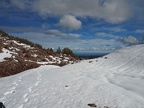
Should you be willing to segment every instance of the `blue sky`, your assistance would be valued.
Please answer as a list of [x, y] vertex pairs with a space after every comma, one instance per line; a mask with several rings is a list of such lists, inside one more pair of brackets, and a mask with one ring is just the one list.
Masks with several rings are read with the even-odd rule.
[[0, 29], [5, 31], [14, 36], [18, 36], [19, 37], [28, 39], [31, 41], [41, 44], [45, 48], [50, 48], [57, 49], [58, 47], [62, 48], [67, 47], [71, 49], [75, 52], [82, 52], [82, 53], [86, 52], [93, 53], [105, 53], [110, 52], [122, 47], [130, 45], [141, 44], [144, 42], [144, 0], [78, 0], [19, 0], [0, 0]]

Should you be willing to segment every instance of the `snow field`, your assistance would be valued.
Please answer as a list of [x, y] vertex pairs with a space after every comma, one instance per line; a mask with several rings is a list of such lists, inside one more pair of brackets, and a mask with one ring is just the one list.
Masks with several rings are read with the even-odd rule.
[[97, 106], [97, 108], [104, 108], [104, 106], [108, 106], [110, 108], [144, 108], [144, 70], [144, 45], [134, 46], [129, 48], [125, 48], [108, 55], [106, 57], [95, 59], [88, 60], [84, 60], [79, 63], [75, 64], [70, 64], [66, 66], [62, 67], [54, 66], [42, 66], [38, 68], [29, 70], [19, 74], [10, 77], [0, 78], [0, 101], [3, 102], [6, 108], [62, 108], [91, 108], [87, 104], [91, 103], [95, 103]]

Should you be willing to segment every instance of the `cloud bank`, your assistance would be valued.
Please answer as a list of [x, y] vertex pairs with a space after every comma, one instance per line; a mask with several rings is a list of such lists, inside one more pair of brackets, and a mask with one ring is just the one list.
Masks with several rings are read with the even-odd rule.
[[53, 29], [45, 31], [45, 35], [46, 34], [49, 36], [63, 38], [76, 38], [80, 37], [80, 34], [69, 33], [65, 33], [58, 30]]
[[[105, 20], [105, 21], [113, 24], [122, 22], [127, 20], [132, 17], [133, 14], [137, 13], [141, 14], [142, 10], [143, 12], [143, 7], [141, 4], [142, 0], [102, 0], [79, 0], [81, 1], [73, 0], [30, 0], [11, 0], [9, 5], [14, 6], [20, 9], [38, 13], [41, 17], [47, 17], [51, 15], [58, 16], [60, 15], [61, 16], [70, 14], [76, 17], [90, 17], [98, 19], [102, 19]], [[4, 5], [4, 3], [7, 3], [2, 0]], [[139, 6], [140, 4], [140, 8]]]

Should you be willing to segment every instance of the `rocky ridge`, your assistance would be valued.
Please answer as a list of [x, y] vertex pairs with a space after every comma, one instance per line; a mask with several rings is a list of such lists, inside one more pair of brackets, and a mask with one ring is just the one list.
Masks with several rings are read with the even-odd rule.
[[16, 74], [26, 70], [38, 67], [41, 65], [54, 65], [63, 66], [70, 63], [74, 63], [78, 61], [74, 58], [68, 55], [64, 54], [59, 54], [54, 52], [50, 50], [43, 49], [36, 47], [32, 47], [28, 45], [21, 43], [15, 40], [12, 40], [7, 37], [3, 37], [1, 33], [0, 36], [0, 77], [8, 76]]

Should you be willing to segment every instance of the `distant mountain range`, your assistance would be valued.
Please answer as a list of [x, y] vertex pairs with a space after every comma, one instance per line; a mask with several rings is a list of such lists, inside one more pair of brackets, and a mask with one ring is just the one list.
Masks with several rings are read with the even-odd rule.
[[80, 59], [90, 59], [102, 57], [108, 54], [109, 53], [78, 53], [80, 54], [76, 54], [78, 55]]

